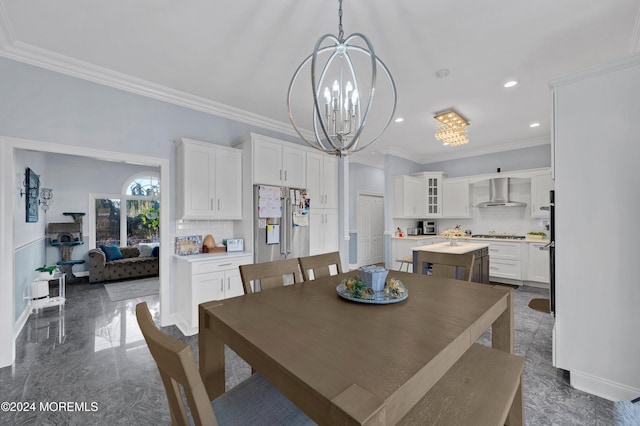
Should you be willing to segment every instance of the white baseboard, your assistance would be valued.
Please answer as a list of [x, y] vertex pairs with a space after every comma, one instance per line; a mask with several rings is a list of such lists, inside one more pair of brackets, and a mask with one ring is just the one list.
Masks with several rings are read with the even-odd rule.
[[15, 340], [19, 335], [26, 324], [26, 323], [32, 311], [32, 307], [30, 300], [27, 305], [17, 320], [14, 325], [14, 344]]
[[636, 398], [640, 395], [640, 389], [633, 388], [625, 385], [597, 377], [588, 374], [575, 371], [570, 371], [570, 380], [571, 386], [577, 389], [612, 401], [629, 400]]

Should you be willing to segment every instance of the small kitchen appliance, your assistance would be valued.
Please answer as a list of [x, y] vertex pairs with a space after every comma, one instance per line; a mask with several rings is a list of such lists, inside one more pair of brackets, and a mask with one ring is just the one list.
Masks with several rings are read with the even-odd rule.
[[434, 221], [424, 220], [426, 221], [421, 221], [419, 222], [420, 226], [422, 229], [422, 234], [425, 235], [437, 235], [437, 229], [436, 222]]
[[418, 227], [414, 227], [412, 228], [407, 228], [407, 235], [410, 236], [416, 236], [421, 235], [422, 230], [423, 229]]

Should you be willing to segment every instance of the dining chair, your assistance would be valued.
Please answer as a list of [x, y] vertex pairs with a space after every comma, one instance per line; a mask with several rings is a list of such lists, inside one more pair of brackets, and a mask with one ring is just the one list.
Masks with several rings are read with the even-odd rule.
[[[240, 266], [240, 273], [245, 295], [255, 292], [278, 287], [291, 283], [297, 283], [302, 281], [298, 258], [288, 259]], [[250, 283], [253, 282], [253, 287]]]
[[331, 274], [331, 267], [335, 266], [337, 274], [341, 274], [342, 272], [341, 262], [339, 252], [334, 252], [311, 256], [303, 257], [299, 258], [300, 267], [305, 281], [332, 275]]
[[146, 301], [136, 305], [136, 315], [138, 323], [152, 356], [156, 363], [166, 392], [173, 425], [185, 426], [190, 424], [181, 393], [181, 387], [186, 398], [193, 422], [196, 426], [205, 425], [239, 425], [266, 424], [311, 425], [315, 423], [310, 419], [263, 377], [257, 373], [214, 400], [210, 401], [192, 352], [190, 345], [172, 338], [157, 328], [150, 313]]
[[471, 282], [471, 278], [475, 259], [475, 254], [460, 254], [438, 253], [426, 251], [418, 251], [417, 260], [417, 267], [414, 273], [423, 273], [425, 263], [432, 265], [431, 270], [431, 275], [436, 277], [451, 278], [457, 279], [457, 268], [464, 267], [464, 271], [463, 280]]

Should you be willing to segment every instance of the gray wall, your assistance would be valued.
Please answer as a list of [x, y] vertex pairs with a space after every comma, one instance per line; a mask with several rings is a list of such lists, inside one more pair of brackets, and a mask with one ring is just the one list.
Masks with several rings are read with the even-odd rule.
[[439, 162], [431, 163], [424, 165], [422, 171], [444, 171], [449, 178], [475, 175], [491, 173], [495, 173], [499, 167], [502, 172], [541, 168], [550, 166], [551, 151], [550, 144], [545, 144], [531, 147], [476, 156]]
[[[27, 139], [170, 159], [172, 182], [175, 178], [175, 150], [173, 142], [182, 137], [229, 146], [235, 140], [252, 132], [300, 143], [297, 138], [218, 117], [205, 113], [148, 98], [6, 59], [0, 58], [0, 135]], [[171, 217], [175, 218], [174, 203], [171, 199]]]

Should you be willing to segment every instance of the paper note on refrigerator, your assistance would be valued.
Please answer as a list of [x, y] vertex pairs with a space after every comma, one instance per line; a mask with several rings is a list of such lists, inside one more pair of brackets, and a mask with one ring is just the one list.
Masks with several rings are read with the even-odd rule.
[[266, 236], [266, 242], [268, 245], [273, 244], [279, 244], [280, 242], [280, 228], [279, 230], [280, 225], [276, 224], [268, 224], [266, 228], [267, 235]]
[[280, 218], [282, 215], [281, 188], [261, 185], [259, 188], [258, 205], [258, 218]]
[[309, 216], [310, 215], [301, 213], [295, 212], [293, 214], [293, 225], [295, 226], [308, 227], [309, 225]]

